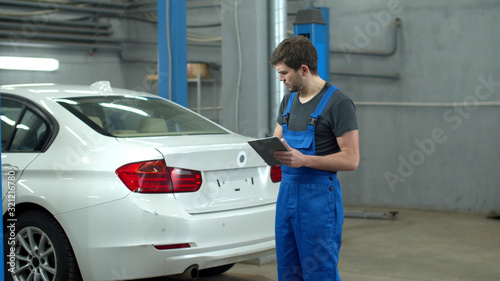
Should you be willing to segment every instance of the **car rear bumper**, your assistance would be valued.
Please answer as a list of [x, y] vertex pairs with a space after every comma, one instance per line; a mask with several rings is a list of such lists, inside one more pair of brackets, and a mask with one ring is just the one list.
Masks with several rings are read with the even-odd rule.
[[[191, 215], [180, 208], [172, 194], [158, 194], [146, 195], [132, 194], [124, 199], [56, 216], [66, 231], [74, 250], [84, 280], [125, 280], [179, 274], [192, 265], [197, 265], [201, 269], [238, 262], [274, 253], [274, 226], [275, 204], [271, 204], [235, 210]], [[189, 242], [190, 248], [159, 250], [154, 246], [169, 245]]]
[[166, 272], [177, 272], [179, 268], [187, 268], [190, 266], [195, 265], [202, 269], [239, 262], [268, 255], [275, 254], [275, 243], [274, 236], [271, 240], [267, 239], [262, 241], [248, 241], [251, 243], [247, 245], [231, 245], [231, 247], [225, 247], [221, 249], [203, 249], [198, 253], [179, 253], [176, 255], [169, 256], [165, 261], [165, 266]]

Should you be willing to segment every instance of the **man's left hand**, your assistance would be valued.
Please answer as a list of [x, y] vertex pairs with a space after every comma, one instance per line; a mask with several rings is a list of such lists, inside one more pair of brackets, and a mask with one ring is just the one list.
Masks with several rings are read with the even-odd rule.
[[296, 168], [302, 167], [305, 166], [306, 156], [299, 151], [290, 147], [286, 142], [284, 138], [281, 138], [281, 140], [285, 146], [290, 150], [288, 151], [278, 151], [274, 152], [273, 156], [279, 161], [283, 164], [289, 167]]

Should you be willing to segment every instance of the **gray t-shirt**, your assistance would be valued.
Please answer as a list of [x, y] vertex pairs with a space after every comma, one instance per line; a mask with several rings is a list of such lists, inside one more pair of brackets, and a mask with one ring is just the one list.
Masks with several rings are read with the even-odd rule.
[[[337, 142], [336, 138], [347, 132], [358, 129], [358, 125], [356, 115], [356, 109], [352, 100], [340, 90], [336, 90], [327, 104], [316, 125], [315, 134], [315, 147], [317, 155], [327, 155], [340, 152], [340, 148]], [[296, 94], [290, 110], [290, 114], [288, 124], [288, 129], [292, 131], [306, 131], [310, 116], [315, 110], [323, 96], [331, 84], [326, 83], [323, 89], [317, 95], [307, 102], [303, 104], [299, 101], [298, 94]], [[277, 120], [278, 124], [283, 125], [284, 121], [282, 115], [286, 110], [291, 93], [287, 93], [284, 97], [281, 102], [279, 113]]]

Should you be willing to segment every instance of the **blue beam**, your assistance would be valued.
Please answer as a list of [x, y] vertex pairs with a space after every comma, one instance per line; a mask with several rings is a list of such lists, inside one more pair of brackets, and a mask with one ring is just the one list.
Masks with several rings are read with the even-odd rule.
[[187, 88], [187, 59], [186, 4], [186, 0], [158, 0], [157, 5], [158, 23], [157, 21], [158, 39], [158, 82], [159, 96], [169, 99], [185, 107], [188, 107]]
[[325, 47], [324, 46], [325, 51], [325, 55], [323, 63], [324, 63], [325, 78], [324, 80], [328, 82], [330, 82], [330, 33], [330, 17], [329, 8], [325, 7], [320, 7], [317, 9], [320, 9], [322, 13], [323, 19], [325, 23], [325, 43], [324, 41]]
[[299, 10], [297, 14], [296, 20], [294, 23], [294, 35], [303, 35], [310, 39], [314, 46], [315, 46], [318, 53], [318, 72], [320, 77], [326, 81], [330, 82], [330, 61], [329, 38], [329, 8], [313, 8], [315, 9], [303, 10]]

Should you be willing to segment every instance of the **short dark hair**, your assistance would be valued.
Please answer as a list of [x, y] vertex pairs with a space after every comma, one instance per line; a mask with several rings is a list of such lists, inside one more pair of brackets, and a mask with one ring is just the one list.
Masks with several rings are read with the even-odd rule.
[[280, 62], [282, 62], [292, 69], [297, 70], [303, 65], [307, 65], [311, 72], [312, 73], [317, 75], [318, 73], [317, 65], [318, 61], [318, 54], [316, 49], [312, 43], [309, 39], [302, 35], [298, 35], [291, 37], [287, 38], [280, 43], [273, 52], [271, 56], [269, 61], [271, 65], [275, 65]]

